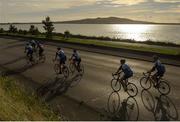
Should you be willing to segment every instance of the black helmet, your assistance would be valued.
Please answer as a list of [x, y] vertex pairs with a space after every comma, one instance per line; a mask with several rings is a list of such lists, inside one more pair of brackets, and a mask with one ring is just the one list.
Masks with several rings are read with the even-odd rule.
[[121, 59], [120, 61], [123, 65], [126, 61], [125, 59]]
[[75, 50], [74, 48], [73, 52], [77, 52], [76, 48]]
[[59, 47], [57, 47], [57, 50], [61, 50], [61, 48]]
[[160, 58], [156, 55], [154, 55], [153, 58], [155, 61], [159, 59]]

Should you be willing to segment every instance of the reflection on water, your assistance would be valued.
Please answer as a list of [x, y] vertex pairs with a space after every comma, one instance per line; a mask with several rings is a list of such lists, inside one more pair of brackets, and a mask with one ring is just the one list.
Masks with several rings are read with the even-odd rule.
[[[132, 39], [139, 41], [144, 41], [149, 40], [156, 41], [160, 41], [164, 42], [165, 41], [172, 42], [180, 44], [180, 25], [162, 25], [144, 24], [54, 24], [56, 29], [55, 32], [59, 32], [63, 33], [64, 31], [68, 30], [73, 34], [78, 34], [90, 36], [107, 36], [113, 38]], [[30, 25], [28, 24], [17, 24], [19, 25], [14, 25], [19, 28], [29, 30]], [[43, 24], [35, 24], [39, 29], [40, 31], [44, 31], [42, 25]], [[0, 28], [4, 28], [4, 29], [8, 30], [9, 26], [10, 25], [0, 25]]]
[[140, 24], [133, 25], [133, 26], [129, 24], [126, 24], [122, 25], [113, 25], [112, 28], [116, 33], [117, 31], [117, 35], [116, 38], [120, 37], [123, 38], [128, 39], [132, 39], [140, 41], [148, 40], [147, 39], [148, 34], [147, 33], [151, 31], [154, 26], [152, 25], [148, 25], [144, 26]]

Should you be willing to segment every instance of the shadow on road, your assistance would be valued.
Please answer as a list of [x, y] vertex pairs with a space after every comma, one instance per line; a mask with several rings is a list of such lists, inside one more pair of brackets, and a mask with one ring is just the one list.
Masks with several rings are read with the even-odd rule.
[[74, 76], [69, 80], [64, 77], [62, 77], [56, 76], [55, 78], [51, 79], [50, 79], [44, 84], [37, 89], [37, 95], [43, 97], [44, 97], [45, 101], [49, 101], [53, 99], [57, 96], [59, 96], [67, 92], [70, 87], [73, 87], [77, 85], [77, 83], [79, 83], [82, 77], [82, 74], [81, 76], [78, 74], [77, 74]]
[[120, 96], [118, 92], [112, 92], [109, 97], [108, 100], [108, 105], [107, 103], [108, 111], [108, 120], [120, 120], [127, 121], [125, 120], [133, 121], [138, 120], [139, 114], [139, 107], [137, 102], [135, 98], [134, 97], [130, 97], [130, 95], [128, 98], [124, 99], [121, 101]]
[[161, 94], [162, 95], [157, 96], [153, 96], [149, 91], [144, 89], [145, 90], [142, 90], [141, 94], [141, 98], [144, 106], [147, 110], [153, 114], [155, 120], [160, 120], [167, 121], [174, 120], [178, 120], [178, 112], [174, 104], [170, 98], [166, 96]]
[[26, 58], [27, 57], [23, 56], [18, 58], [5, 63], [1, 64], [0, 65], [3, 66], [11, 64], [13, 64]]

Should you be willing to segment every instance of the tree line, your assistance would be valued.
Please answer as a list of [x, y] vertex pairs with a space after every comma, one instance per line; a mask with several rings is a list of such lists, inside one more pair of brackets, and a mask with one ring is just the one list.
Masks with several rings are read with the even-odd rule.
[[[25, 30], [19, 29], [12, 24], [10, 24], [9, 28], [6, 32], [3, 28], [0, 28], [0, 33], [4, 33], [4, 32], [8, 33], [19, 34], [28, 35], [26, 34], [37, 35], [41, 34], [43, 33], [39, 31], [38, 27], [37, 27], [34, 25], [30, 25], [30, 26], [29, 30]], [[49, 16], [48, 16], [44, 19], [46, 20], [42, 20], [43, 28], [45, 31], [46, 38], [52, 38], [53, 34], [56, 34], [52, 32], [56, 29], [55, 28], [54, 25]], [[66, 39], [70, 37], [70, 35], [71, 35], [69, 31], [65, 31], [63, 35], [64, 35], [64, 39], [65, 37]]]

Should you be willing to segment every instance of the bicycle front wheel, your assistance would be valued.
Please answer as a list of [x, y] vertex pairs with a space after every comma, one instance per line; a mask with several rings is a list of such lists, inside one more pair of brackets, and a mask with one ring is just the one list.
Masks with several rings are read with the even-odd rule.
[[164, 81], [160, 81], [159, 85], [158, 86], [158, 90], [161, 94], [166, 95], [170, 93], [170, 87], [168, 83]]
[[127, 88], [127, 92], [129, 96], [133, 97], [137, 95], [138, 91], [138, 90], [135, 84], [132, 83], [128, 83]]
[[116, 92], [120, 91], [121, 87], [121, 86], [120, 82], [115, 79], [112, 79], [111, 81], [111, 85], [112, 89]]
[[150, 89], [152, 84], [151, 85], [151, 81], [146, 78], [148, 77], [142, 77], [140, 80], [140, 84], [142, 88], [148, 90], [146, 89]]

